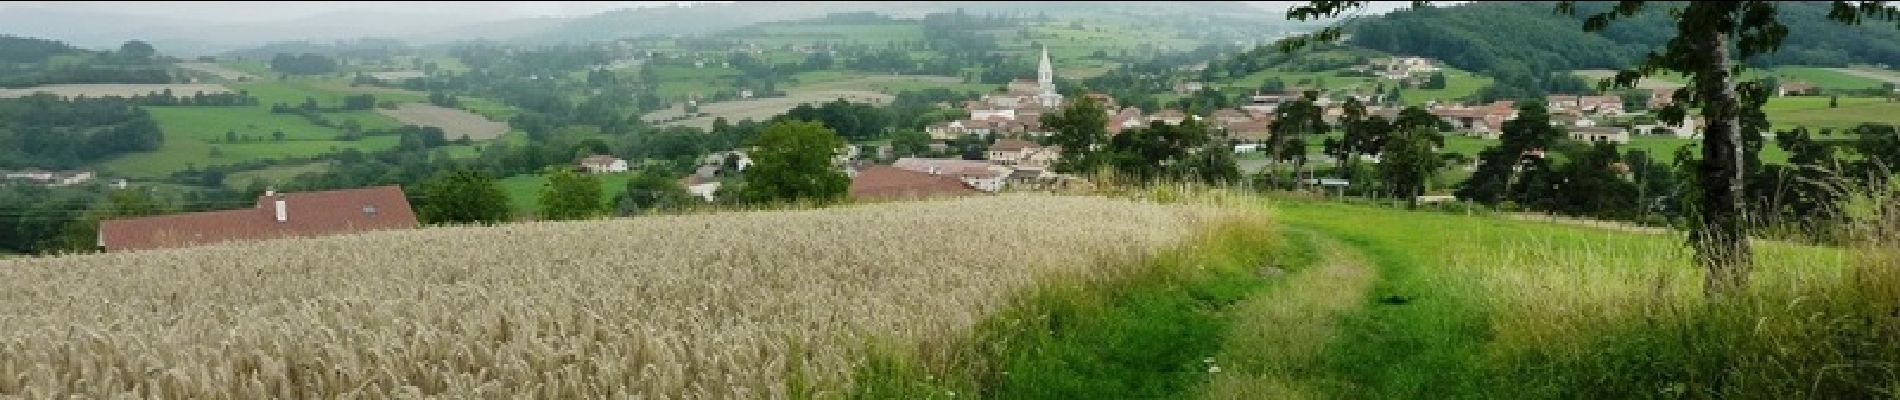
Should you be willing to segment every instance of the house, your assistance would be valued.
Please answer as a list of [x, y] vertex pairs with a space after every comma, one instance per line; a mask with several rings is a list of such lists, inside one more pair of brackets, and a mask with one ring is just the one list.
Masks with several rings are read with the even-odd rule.
[[1800, 82], [1787, 82], [1780, 84], [1777, 88], [1777, 96], [1792, 96], [1813, 95], [1818, 94], [1817, 88], [1812, 85]]
[[1182, 82], [1177, 84], [1174, 89], [1177, 94], [1185, 95], [1189, 95], [1200, 92], [1206, 88], [1205, 83], [1201, 82], [1189, 81], [1191, 82]]
[[1647, 109], [1652, 110], [1659, 109], [1673, 103], [1673, 98], [1674, 94], [1677, 89], [1673, 88], [1658, 88], [1651, 90], [1649, 98], [1646, 103]]
[[928, 158], [902, 158], [895, 161], [891, 166], [900, 169], [932, 175], [955, 177], [970, 186], [988, 191], [1000, 190], [1012, 169], [985, 161], [954, 159]]
[[1591, 113], [1609, 115], [1620, 115], [1624, 113], [1624, 109], [1621, 97], [1609, 95], [1595, 96], [1573, 95], [1552, 95], [1547, 98], [1547, 109], [1553, 112], [1564, 111], [1576, 111], [1582, 113]]
[[1682, 138], [1693, 138], [1700, 137], [1697, 130], [1700, 122], [1700, 117], [1690, 116], [1684, 118], [1680, 126], [1671, 126], [1665, 123], [1647, 124], [1636, 125], [1632, 127], [1633, 134], [1671, 135]]
[[9, 171], [0, 176], [7, 180], [17, 180], [40, 185], [51, 186], [68, 186], [88, 182], [95, 178], [94, 173], [89, 171], [49, 171], [33, 169], [21, 171]]
[[588, 172], [597, 174], [606, 173], [625, 172], [629, 170], [628, 164], [626, 160], [606, 155], [593, 155], [583, 158], [579, 163], [581, 167]]
[[1228, 123], [1223, 126], [1227, 136], [1231, 141], [1242, 143], [1263, 143], [1270, 139], [1270, 120], [1260, 119]]
[[871, 166], [862, 171], [853, 178], [848, 190], [849, 196], [855, 199], [868, 200], [912, 200], [932, 198], [968, 196], [982, 192], [954, 177], [935, 175], [903, 169], [891, 166]]
[[98, 245], [107, 251], [124, 251], [182, 247], [237, 241], [319, 236], [393, 229], [410, 229], [418, 226], [417, 220], [400, 186], [390, 186], [315, 192], [293, 193], [265, 192], [251, 208], [108, 220], [100, 222], [98, 233]]
[[996, 164], [1013, 167], [1024, 167], [1047, 168], [1060, 158], [1061, 147], [1057, 146], [1042, 146], [1030, 141], [1014, 139], [1002, 139], [995, 142], [986, 152], [986, 159]]
[[690, 194], [707, 202], [711, 202], [716, 200], [715, 195], [718, 189], [721, 185], [721, 182], [700, 180], [695, 176], [689, 176], [680, 180], [681, 185], [685, 187]]
[[1169, 126], [1178, 125], [1190, 118], [1199, 118], [1196, 116], [1190, 116], [1179, 110], [1171, 109], [1165, 109], [1152, 115], [1148, 118], [1149, 122], [1161, 122]]
[[1579, 141], [1592, 143], [1599, 142], [1606, 142], [1618, 144], [1627, 144], [1630, 140], [1629, 132], [1626, 129], [1619, 127], [1593, 126], [1591, 127], [1574, 127], [1569, 129], [1569, 136], [1573, 139]]
[[1295, 93], [1281, 93], [1279, 94], [1257, 94], [1249, 97], [1248, 104], [1241, 106], [1240, 108], [1247, 111], [1259, 113], [1270, 113], [1276, 110], [1280, 105], [1290, 103], [1299, 100], [1300, 95]]
[[1033, 142], [1017, 139], [999, 139], [986, 150], [986, 159], [1002, 165], [1015, 165], [1024, 158], [1026, 154], [1040, 151], [1041, 146]]

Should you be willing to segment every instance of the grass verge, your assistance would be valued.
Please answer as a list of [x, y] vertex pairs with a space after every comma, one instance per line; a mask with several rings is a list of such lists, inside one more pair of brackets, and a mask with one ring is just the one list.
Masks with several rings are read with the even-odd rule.
[[974, 334], [958, 343], [942, 343], [912, 352], [881, 347], [855, 377], [853, 398], [949, 399], [957, 397], [1047, 399], [1122, 398], [1186, 398], [1211, 374], [1207, 359], [1220, 350], [1224, 334], [1233, 321], [1231, 306], [1269, 284], [1268, 268], [1292, 269], [1311, 264], [1310, 246], [1299, 240], [1287, 240], [1261, 217], [1224, 223], [1185, 247], [1161, 253], [1133, 266], [1103, 266], [1121, 273], [1093, 280], [1056, 279], [1021, 297], [1002, 312], [978, 326]]

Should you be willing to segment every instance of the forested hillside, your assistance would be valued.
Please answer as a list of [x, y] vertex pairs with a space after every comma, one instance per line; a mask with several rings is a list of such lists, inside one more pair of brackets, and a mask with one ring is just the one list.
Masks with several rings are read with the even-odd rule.
[[59, 41], [0, 35], [0, 87], [22, 87], [59, 83], [169, 83], [170, 77], [162, 66], [156, 65], [153, 48], [142, 42], [129, 42], [119, 52], [101, 53], [75, 48]]
[[[1531, 71], [1620, 68], [1626, 66], [1673, 37], [1674, 25], [1667, 13], [1671, 7], [1651, 7], [1639, 15], [1621, 19], [1600, 34], [1581, 30], [1583, 17], [1610, 9], [1612, 2], [1578, 2], [1576, 16], [1556, 14], [1552, 2], [1477, 2], [1451, 7], [1423, 7], [1393, 12], [1385, 17], [1360, 21], [1348, 27], [1353, 44], [1379, 50], [1438, 58], [1465, 70], [1494, 71], [1520, 65]], [[1780, 2], [1779, 18], [1790, 31], [1780, 51], [1750, 60], [1756, 66], [1791, 65], [1844, 66], [1850, 63], [1900, 64], [1900, 32], [1884, 22], [1852, 27], [1826, 20], [1829, 2]]]

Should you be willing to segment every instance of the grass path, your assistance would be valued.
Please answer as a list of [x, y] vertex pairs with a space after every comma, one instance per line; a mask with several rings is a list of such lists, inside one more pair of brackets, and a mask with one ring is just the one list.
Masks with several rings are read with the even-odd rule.
[[1303, 383], [1320, 365], [1321, 357], [1334, 340], [1340, 318], [1365, 306], [1368, 302], [1368, 294], [1378, 275], [1366, 258], [1355, 249], [1331, 239], [1318, 238], [1315, 245], [1320, 262], [1313, 267], [1294, 273], [1282, 282], [1277, 290], [1265, 291], [1233, 306], [1236, 321], [1224, 341], [1220, 355], [1209, 363], [1211, 368], [1225, 369], [1214, 374], [1204, 393], [1206, 399], [1297, 399], [1326, 397], [1319, 390]]

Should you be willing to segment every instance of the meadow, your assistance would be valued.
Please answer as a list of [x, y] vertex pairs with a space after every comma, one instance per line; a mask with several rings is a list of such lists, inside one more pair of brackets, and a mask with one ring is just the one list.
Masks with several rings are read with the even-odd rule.
[[824, 209], [377, 232], [352, 236], [231, 244], [180, 250], [0, 261], [0, 352], [0, 395], [34, 398], [67, 397], [261, 398], [266, 397], [461, 397], [832, 398], [851, 390], [874, 348], [931, 358], [951, 354], [958, 339], [1010, 303], [1011, 296], [1042, 284], [1106, 279], [1126, 270], [1115, 267], [1189, 242], [1229, 213], [1206, 207], [1172, 206], [1088, 197], [998, 196], [939, 202], [881, 204]]
[[[510, 208], [517, 217], [525, 218], [534, 216], [539, 208], [539, 199], [548, 181], [546, 175], [532, 174], [514, 176], [501, 179], [499, 183], [503, 190], [509, 197]], [[613, 199], [626, 191], [626, 183], [635, 176], [635, 172], [618, 173], [593, 174], [602, 186], [603, 203], [612, 206]]]

